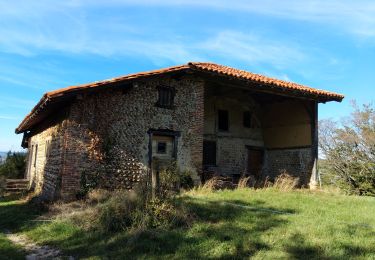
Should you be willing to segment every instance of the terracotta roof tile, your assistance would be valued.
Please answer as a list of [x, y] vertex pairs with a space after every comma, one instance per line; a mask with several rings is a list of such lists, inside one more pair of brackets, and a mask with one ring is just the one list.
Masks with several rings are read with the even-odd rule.
[[345, 97], [339, 94], [322, 90], [312, 88], [295, 83], [285, 81], [268, 77], [261, 75], [225, 66], [212, 63], [198, 62], [191, 62], [184, 65], [170, 67], [162, 69], [145, 72], [142, 72], [128, 75], [81, 85], [73, 86], [49, 92], [43, 95], [42, 99], [38, 103], [24, 119], [16, 130], [16, 133], [24, 132], [30, 129], [34, 125], [38, 123], [37, 117], [40, 111], [48, 108], [48, 103], [60, 97], [76, 93], [83, 91], [103, 87], [115, 83], [158, 75], [186, 70], [204, 72], [220, 76], [224, 76], [233, 79], [242, 80], [246, 82], [254, 82], [259, 83], [258, 86], [264, 88], [264, 84], [271, 89], [269, 90], [277, 89], [289, 92], [297, 92], [303, 95], [310, 95], [310, 98], [320, 101], [340, 101]]
[[298, 91], [302, 93], [308, 93], [313, 94], [324, 97], [324, 96], [337, 99], [337, 101], [343, 100], [344, 96], [339, 94], [323, 90], [316, 89], [295, 83], [281, 80], [257, 74], [246, 71], [233, 68], [225, 66], [212, 63], [191, 62], [189, 65], [199, 70], [202, 70], [240, 79], [247, 80], [264, 84], [272, 85], [281, 89], [294, 90]]

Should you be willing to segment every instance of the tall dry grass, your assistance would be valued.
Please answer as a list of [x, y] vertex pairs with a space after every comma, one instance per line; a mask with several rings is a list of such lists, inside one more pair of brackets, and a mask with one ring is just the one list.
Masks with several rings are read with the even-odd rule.
[[290, 191], [298, 187], [299, 179], [298, 177], [294, 177], [288, 174], [288, 172], [284, 171], [282, 171], [280, 175], [276, 177], [272, 187], [281, 191]]
[[281, 174], [276, 177], [273, 182], [267, 175], [264, 179], [257, 180], [252, 176], [242, 177], [239, 181], [237, 188], [239, 189], [250, 188], [273, 188], [277, 189], [281, 191], [289, 191], [294, 189], [297, 188], [299, 182], [299, 178], [294, 177], [290, 175], [285, 171], [282, 171]]
[[235, 187], [235, 186], [232, 182], [231, 178], [227, 177], [219, 176], [215, 176], [205, 182], [202, 187], [204, 189], [209, 191], [213, 191], [223, 189], [234, 189]]

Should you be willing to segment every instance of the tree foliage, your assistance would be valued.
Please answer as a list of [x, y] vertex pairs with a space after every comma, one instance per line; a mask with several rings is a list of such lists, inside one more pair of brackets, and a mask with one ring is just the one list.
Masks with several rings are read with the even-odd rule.
[[24, 177], [26, 166], [26, 155], [25, 153], [17, 152], [12, 152], [8, 151], [7, 157], [4, 163], [0, 165], [0, 176], [7, 178], [11, 178], [15, 179]]
[[324, 120], [320, 122], [319, 142], [320, 148], [325, 158], [323, 171], [328, 176], [331, 183], [338, 186], [343, 190], [350, 194], [365, 195], [375, 196], [375, 108], [371, 105], [363, 105], [361, 108], [354, 104], [353, 106], [354, 110], [349, 118], [337, 122], [332, 120]]

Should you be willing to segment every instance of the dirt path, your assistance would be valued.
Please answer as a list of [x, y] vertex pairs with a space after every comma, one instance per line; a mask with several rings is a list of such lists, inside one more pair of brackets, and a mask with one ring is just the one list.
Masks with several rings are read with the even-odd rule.
[[27, 255], [26, 256], [26, 260], [52, 259], [65, 259], [74, 260], [74, 257], [70, 256], [64, 256], [61, 251], [55, 248], [53, 248], [49, 246], [42, 246], [38, 245], [30, 240], [24, 235], [17, 234], [13, 234], [8, 232], [5, 232], [6, 237], [12, 242], [17, 245], [21, 246], [25, 251]]

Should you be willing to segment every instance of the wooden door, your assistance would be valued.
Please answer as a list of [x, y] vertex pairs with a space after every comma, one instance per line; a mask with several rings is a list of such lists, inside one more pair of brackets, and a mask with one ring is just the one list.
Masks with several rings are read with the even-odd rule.
[[264, 151], [261, 149], [252, 148], [248, 148], [248, 164], [247, 171], [248, 169], [248, 174], [252, 175], [257, 179], [259, 179], [261, 176], [262, 172], [264, 155]]

